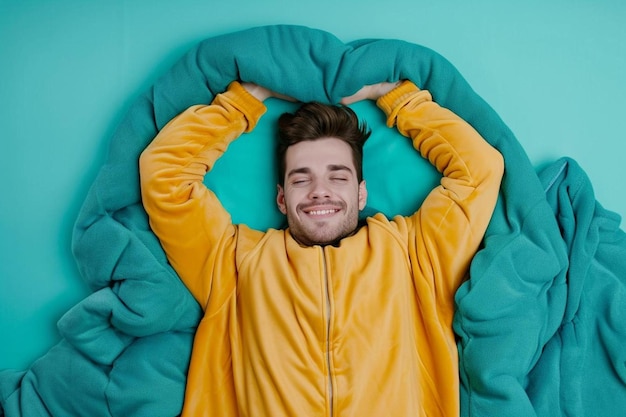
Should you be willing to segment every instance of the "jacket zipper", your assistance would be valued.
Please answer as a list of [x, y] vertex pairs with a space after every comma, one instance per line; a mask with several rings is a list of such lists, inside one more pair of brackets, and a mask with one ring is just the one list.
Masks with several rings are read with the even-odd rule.
[[322, 248], [322, 253], [324, 269], [324, 278], [327, 314], [326, 323], [326, 357], [328, 373], [329, 395], [330, 404], [329, 407], [329, 416], [333, 417], [334, 413], [334, 408], [333, 404], [334, 400], [333, 385], [331, 370], [331, 344], [330, 346], [331, 307], [329, 281], [326, 259], [326, 252], [325, 248]]

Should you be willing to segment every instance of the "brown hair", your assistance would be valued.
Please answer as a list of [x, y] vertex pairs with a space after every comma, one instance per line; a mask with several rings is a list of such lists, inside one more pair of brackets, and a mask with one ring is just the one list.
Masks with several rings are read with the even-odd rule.
[[278, 176], [279, 184], [284, 184], [286, 165], [286, 152], [289, 147], [303, 141], [311, 141], [322, 138], [331, 137], [340, 139], [350, 146], [359, 184], [363, 178], [362, 170], [363, 150], [364, 144], [371, 132], [364, 121], [360, 121], [354, 111], [347, 106], [335, 105], [328, 105], [316, 102], [304, 103], [295, 113], [283, 113], [278, 120], [278, 142], [276, 153], [278, 164]]

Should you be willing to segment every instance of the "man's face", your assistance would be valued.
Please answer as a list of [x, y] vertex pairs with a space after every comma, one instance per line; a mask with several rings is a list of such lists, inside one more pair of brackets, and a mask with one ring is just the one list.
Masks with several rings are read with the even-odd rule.
[[291, 235], [301, 244], [308, 246], [330, 244], [352, 233], [357, 228], [359, 211], [365, 207], [367, 195], [365, 181], [358, 182], [350, 146], [337, 138], [322, 138], [312, 141], [304, 141], [288, 147], [285, 158], [286, 168], [284, 186], [278, 185], [277, 203], [281, 212], [286, 215]]

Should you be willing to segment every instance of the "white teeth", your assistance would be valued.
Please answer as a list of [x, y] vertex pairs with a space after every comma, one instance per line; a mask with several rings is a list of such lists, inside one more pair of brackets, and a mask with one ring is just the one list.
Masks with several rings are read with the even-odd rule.
[[335, 210], [316, 210], [308, 212], [311, 215], [324, 215], [334, 213], [337, 211]]

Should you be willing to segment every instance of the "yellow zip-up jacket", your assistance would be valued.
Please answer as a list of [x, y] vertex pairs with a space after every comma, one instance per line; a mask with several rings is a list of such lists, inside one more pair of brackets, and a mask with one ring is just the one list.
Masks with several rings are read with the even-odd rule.
[[459, 412], [458, 359], [453, 331], [454, 293], [466, 275], [471, 260], [479, 246], [495, 206], [503, 169], [503, 159], [475, 130], [457, 116], [433, 102], [430, 94], [407, 81], [376, 101], [388, 118], [388, 124], [413, 140], [414, 147], [443, 174], [443, 178], [414, 215], [389, 219], [380, 214], [367, 219], [367, 224], [335, 246], [300, 247], [287, 230], [254, 231], [244, 225], [235, 225], [214, 194], [203, 185], [203, 178], [230, 143], [242, 133], [252, 130], [266, 108], [235, 81], [225, 93], [216, 96], [212, 105], [193, 106], [167, 124], [140, 157], [142, 196], [152, 227], [176, 271], [205, 311], [194, 340], [183, 411], [183, 416], [261, 416], [270, 417], [359, 416], [457, 416]]

